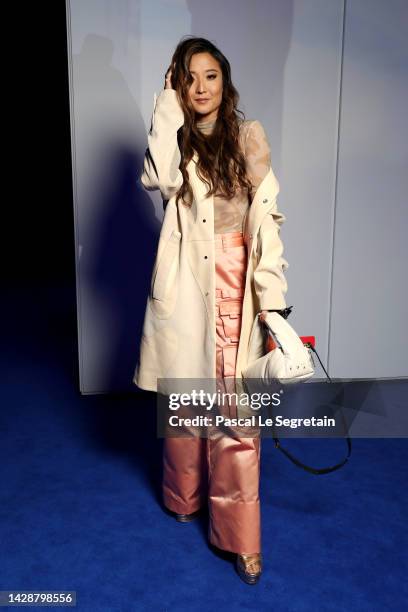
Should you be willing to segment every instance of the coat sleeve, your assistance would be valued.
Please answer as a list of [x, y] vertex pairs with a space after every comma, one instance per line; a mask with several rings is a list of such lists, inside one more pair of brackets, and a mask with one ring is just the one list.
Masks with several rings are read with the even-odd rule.
[[168, 200], [178, 191], [182, 184], [183, 178], [179, 167], [181, 156], [177, 140], [177, 131], [184, 123], [184, 113], [178, 101], [176, 91], [172, 89], [163, 89], [155, 100], [150, 130], [148, 134], [148, 146], [145, 153], [141, 178], [142, 185], [148, 190], [160, 190], [163, 200]]
[[[283, 244], [280, 237], [280, 229], [286, 217], [278, 211], [276, 194], [273, 205], [265, 216], [261, 224], [258, 235], [257, 250], [258, 255], [257, 264], [254, 270], [254, 283], [260, 310], [280, 310], [286, 308], [285, 294], [288, 288], [284, 272], [289, 267], [289, 263], [283, 257]], [[252, 199], [262, 181], [271, 168], [271, 161], [270, 148], [266, 134], [260, 121], [256, 120], [251, 123], [246, 141], [245, 152], [247, 172], [253, 186]]]
[[286, 308], [285, 294], [287, 293], [288, 287], [284, 272], [289, 268], [289, 263], [282, 256], [284, 250], [282, 241], [280, 237], [280, 227], [285, 220], [285, 216], [277, 211], [276, 206], [273, 210], [266, 214], [260, 226], [258, 238], [258, 262], [254, 272], [254, 282], [260, 310], [277, 310]]

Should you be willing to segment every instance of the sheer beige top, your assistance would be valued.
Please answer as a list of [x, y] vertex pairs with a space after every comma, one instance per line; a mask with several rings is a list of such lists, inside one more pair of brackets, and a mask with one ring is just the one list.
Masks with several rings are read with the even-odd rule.
[[[243, 231], [245, 217], [257, 189], [271, 166], [270, 147], [262, 124], [257, 120], [245, 120], [240, 125], [239, 142], [246, 161], [247, 176], [253, 186], [249, 193], [240, 187], [236, 191], [234, 196], [230, 201], [218, 195], [214, 196], [214, 234]], [[203, 134], [211, 134], [216, 122], [197, 122], [197, 126]]]

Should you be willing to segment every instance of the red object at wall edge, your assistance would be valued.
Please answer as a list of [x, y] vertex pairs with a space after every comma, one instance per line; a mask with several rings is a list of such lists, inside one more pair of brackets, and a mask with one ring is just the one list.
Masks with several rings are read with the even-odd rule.
[[[266, 345], [266, 349], [268, 353], [278, 347], [272, 335], [268, 334], [267, 342]], [[301, 341], [305, 344], [310, 344], [314, 349], [315, 347], [315, 336], [300, 336]]]

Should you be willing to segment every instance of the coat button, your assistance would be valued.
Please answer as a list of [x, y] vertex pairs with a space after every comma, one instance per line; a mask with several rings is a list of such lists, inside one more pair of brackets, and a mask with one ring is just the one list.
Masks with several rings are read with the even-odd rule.
[[206, 222], [206, 219], [203, 219], [203, 222]]
[[206, 292], [205, 295], [208, 296], [209, 294], [209, 292]]
[[204, 259], [208, 259], [208, 258], [207, 254], [205, 257], [204, 255]]
[[264, 203], [268, 202], [268, 199], [264, 199], [263, 202]]

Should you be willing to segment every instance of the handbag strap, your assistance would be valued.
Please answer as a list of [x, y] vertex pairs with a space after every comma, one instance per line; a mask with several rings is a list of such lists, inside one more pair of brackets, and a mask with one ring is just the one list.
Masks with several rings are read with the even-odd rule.
[[[325, 468], [315, 468], [305, 465], [286, 449], [282, 447], [279, 438], [273, 437], [275, 443], [275, 447], [281, 451], [296, 465], [311, 473], [318, 475], [332, 472], [342, 467], [348, 460], [351, 454], [351, 447], [352, 449], [351, 441], [348, 435], [345, 436], [348, 448], [348, 452], [345, 458], [340, 462], [332, 466]], [[332, 382], [332, 381], [323, 365], [317, 352], [311, 344], [307, 342], [305, 345], [315, 353], [329, 381]], [[340, 413], [345, 427], [345, 431], [347, 431], [347, 427], [345, 422], [343, 413]]]
[[317, 475], [330, 473], [342, 467], [348, 460], [350, 456], [351, 452], [351, 442], [350, 438], [346, 435], [346, 439], [348, 447], [348, 453], [346, 457], [339, 463], [329, 467], [325, 468], [314, 468], [303, 463], [295, 457], [286, 449], [281, 446], [279, 439], [273, 438], [275, 442], [275, 447], [282, 451], [294, 464], [313, 474]]

